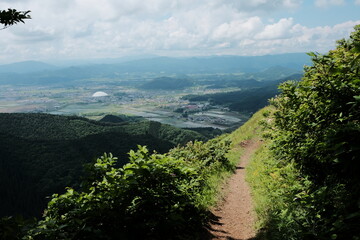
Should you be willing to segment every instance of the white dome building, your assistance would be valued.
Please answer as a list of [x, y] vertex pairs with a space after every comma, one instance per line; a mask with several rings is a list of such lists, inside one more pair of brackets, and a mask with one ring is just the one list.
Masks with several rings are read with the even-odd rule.
[[94, 97], [104, 97], [109, 96], [107, 93], [100, 91], [96, 92], [91, 96]]

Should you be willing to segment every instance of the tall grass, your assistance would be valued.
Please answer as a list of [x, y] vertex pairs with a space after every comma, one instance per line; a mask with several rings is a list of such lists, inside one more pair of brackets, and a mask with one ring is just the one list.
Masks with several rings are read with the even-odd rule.
[[273, 111], [273, 107], [265, 107], [254, 114], [246, 123], [226, 137], [225, 139], [231, 141], [231, 148], [227, 156], [230, 162], [234, 163], [235, 165], [239, 163], [242, 154], [244, 149], [241, 143], [246, 141], [253, 140], [258, 140], [262, 137], [261, 135], [263, 132], [263, 128], [260, 123], [263, 122], [265, 118], [264, 115], [267, 116]]
[[239, 164], [241, 157], [244, 152], [244, 147], [241, 143], [251, 140], [257, 140], [261, 137], [262, 129], [260, 122], [264, 119], [264, 115], [268, 115], [272, 111], [272, 107], [266, 107], [253, 115], [246, 123], [236, 130], [230, 134], [225, 134], [220, 136], [216, 138], [216, 140], [229, 141], [231, 142], [230, 149], [226, 155], [229, 165], [222, 165], [210, 174], [206, 180], [206, 187], [203, 192], [199, 197], [198, 200], [202, 206], [209, 209], [215, 206], [222, 199], [223, 199], [226, 192], [222, 191], [222, 188], [226, 183], [230, 176], [234, 173], [235, 167]]

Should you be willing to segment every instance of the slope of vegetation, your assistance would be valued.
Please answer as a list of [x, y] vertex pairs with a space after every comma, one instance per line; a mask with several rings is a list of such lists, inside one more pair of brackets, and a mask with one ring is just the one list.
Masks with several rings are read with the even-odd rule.
[[139, 150], [130, 152], [129, 163], [120, 168], [115, 166], [116, 158], [111, 155], [103, 155], [89, 170], [88, 177], [83, 183], [81, 192], [70, 188], [62, 195], [54, 194], [48, 205], [43, 220], [27, 233], [26, 239], [185, 239], [189, 237], [193, 239], [199, 237], [200, 231], [208, 216], [208, 206], [213, 192], [208, 189], [213, 187], [212, 176], [231, 170], [233, 166], [226, 156], [229, 146], [229, 142], [219, 138], [205, 143], [199, 142], [189, 143], [185, 146], [173, 149], [168, 153], [163, 155], [155, 153], [151, 154], [146, 147], [139, 146]]
[[325, 55], [311, 54], [313, 61], [313, 66], [306, 67], [303, 79], [299, 82], [287, 82], [281, 85], [281, 94], [272, 102], [275, 107], [273, 116], [269, 111], [266, 115], [269, 120], [261, 122], [268, 127], [264, 134], [268, 138], [266, 144], [258, 152], [249, 170], [249, 180], [252, 185], [257, 205], [257, 211], [260, 218], [260, 227], [265, 231], [266, 239], [360, 239], [360, 210], [359, 206], [360, 194], [359, 182], [360, 160], [360, 107], [360, 26], [356, 26], [349, 40], [338, 41], [337, 48]]
[[247, 112], [255, 112], [268, 104], [268, 99], [275, 96], [278, 92], [277, 88], [277, 84], [273, 84], [275, 85], [271, 87], [261, 88], [255, 88], [223, 93], [210, 94], [195, 96], [187, 96], [183, 98], [192, 101], [208, 101], [214, 105], [221, 105], [227, 107], [232, 111]]
[[243, 87], [243, 89], [236, 91], [221, 93], [210, 94], [200, 95], [187, 95], [182, 98], [191, 101], [208, 101], [212, 104], [225, 106], [230, 108], [229, 109], [233, 111], [244, 112], [255, 112], [269, 104], [267, 100], [279, 93], [278, 87], [279, 83], [283, 82], [290, 79], [293, 80], [299, 80], [302, 76], [299, 74], [295, 74], [283, 79], [278, 80], [274, 81], [261, 82], [253, 80], [241, 81], [234, 81], [231, 83], [236, 83], [238, 87]]
[[[45, 206], [45, 197], [57, 192], [62, 192], [65, 186], [79, 187], [80, 179], [83, 174], [83, 165], [92, 161], [105, 152], [111, 152], [124, 159], [129, 151], [136, 148], [138, 144], [147, 145], [150, 150], [155, 150], [161, 153], [167, 152], [171, 148], [179, 144], [184, 144], [194, 139], [204, 140], [203, 136], [193, 131], [178, 129], [171, 126], [149, 121], [113, 123], [96, 122], [84, 118], [43, 114], [0, 114], [0, 167], [0, 185], [1, 199], [0, 212], [2, 216], [20, 214], [27, 216], [40, 216]], [[122, 165], [127, 162], [121, 161], [118, 165]]]
[[21, 219], [15, 218], [3, 218], [0, 222], [0, 237], [19, 239], [26, 235], [25, 239], [173, 239], [199, 239], [210, 217], [209, 210], [219, 199], [220, 187], [226, 177], [231, 174], [242, 152], [242, 147], [239, 142], [249, 140], [253, 135], [255, 123], [261, 115], [257, 114], [234, 134], [221, 136], [207, 142], [190, 142], [184, 146], [177, 147], [164, 154], [151, 153], [147, 148], [141, 147], [136, 151], [131, 151], [129, 163], [120, 168], [116, 158], [108, 154], [101, 157], [93, 164], [86, 168], [87, 175], [79, 189], [68, 188], [65, 194], [55, 194], [49, 203], [43, 219], [34, 225], [28, 224]]
[[107, 114], [109, 115], [106, 115], [98, 121], [101, 121], [99, 122], [115, 123], [121, 123], [126, 121], [126, 120], [119, 116], [113, 115]]

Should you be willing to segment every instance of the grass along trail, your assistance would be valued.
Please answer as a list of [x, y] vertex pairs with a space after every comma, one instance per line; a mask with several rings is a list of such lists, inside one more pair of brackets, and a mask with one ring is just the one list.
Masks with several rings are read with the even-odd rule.
[[240, 143], [244, 150], [240, 162], [237, 167], [235, 173], [229, 180], [226, 186], [226, 190], [227, 192], [223, 201], [212, 212], [214, 216], [214, 220], [210, 222], [209, 235], [210, 235], [209, 239], [247, 240], [254, 239], [256, 235], [255, 226], [255, 213], [253, 209], [252, 199], [250, 189], [247, 182], [245, 180], [245, 169], [252, 155], [260, 145], [261, 141], [252, 140], [244, 141]]

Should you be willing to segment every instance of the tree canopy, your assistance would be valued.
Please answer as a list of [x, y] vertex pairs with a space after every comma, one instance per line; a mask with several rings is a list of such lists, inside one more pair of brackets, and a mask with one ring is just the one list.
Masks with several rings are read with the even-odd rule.
[[12, 25], [14, 25], [20, 22], [25, 23], [24, 20], [27, 19], [31, 19], [31, 16], [29, 15], [30, 11], [19, 11], [15, 9], [10, 9], [10, 8], [6, 10], [0, 10], [0, 25], [1, 23], [4, 27], [2, 29], [6, 28]]

